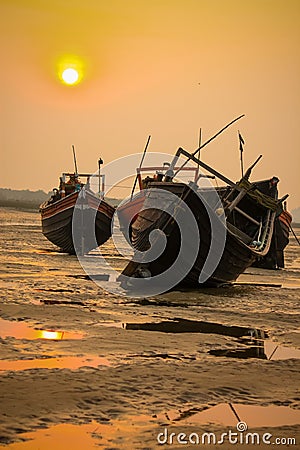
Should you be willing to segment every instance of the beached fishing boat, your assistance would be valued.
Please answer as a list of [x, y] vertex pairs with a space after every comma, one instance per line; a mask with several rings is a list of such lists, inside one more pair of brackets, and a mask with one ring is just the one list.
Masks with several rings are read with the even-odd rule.
[[[99, 166], [99, 174], [95, 175], [80, 173], [63, 173], [60, 179], [60, 184], [59, 189], [53, 189], [53, 194], [49, 200], [43, 203], [40, 207], [42, 226], [42, 232], [46, 238], [61, 249], [61, 251], [71, 254], [79, 253], [84, 254], [106, 242], [111, 235], [111, 223], [115, 208], [104, 200], [104, 175], [100, 175], [100, 163]], [[92, 176], [97, 177], [102, 181], [100, 190], [100, 180], [99, 183], [99, 193], [97, 196], [90, 188], [90, 180]], [[90, 232], [90, 224], [93, 223], [95, 232], [94, 234]], [[87, 179], [85, 184], [80, 181], [83, 178]]]
[[[249, 179], [252, 170], [262, 156], [249, 168], [239, 182], [235, 183], [200, 160], [195, 156], [199, 149], [191, 154], [180, 147], [169, 168], [159, 180], [149, 180], [144, 196], [142, 211], [130, 211], [132, 202], [122, 205], [118, 213], [124, 228], [129, 227], [124, 218], [132, 216], [128, 235], [134, 248], [140, 252], [146, 252], [156, 245], [156, 239], [150, 239], [151, 233], [156, 230], [165, 235], [164, 248], [157, 258], [150, 261], [130, 261], [121, 274], [132, 279], [142, 277], [150, 279], [167, 272], [176, 262], [176, 271], [172, 270], [173, 286], [183, 285], [188, 287], [211, 286], [215, 287], [234, 282], [240, 274], [256, 260], [265, 256], [270, 251], [276, 217], [279, 217], [283, 210], [282, 204], [286, 197], [278, 200], [277, 178], [251, 183]], [[197, 182], [202, 174], [189, 183], [176, 182], [175, 177], [178, 171], [174, 168], [180, 156], [184, 156], [188, 161], [192, 161], [211, 175], [222, 180], [227, 186], [217, 188], [209, 187], [198, 187]], [[189, 257], [195, 250], [195, 234], [187, 218], [190, 211], [196, 222], [201, 244], [198, 248], [190, 269], [183, 277], [183, 270], [190, 265]], [[184, 223], [186, 236], [189, 236], [185, 244], [188, 250], [182, 256], [180, 223]], [[218, 260], [216, 266], [208, 276], [203, 276], [203, 272], [209, 271], [207, 264], [209, 257], [211, 262]], [[140, 203], [135, 200], [132, 204], [136, 207]], [[213, 192], [217, 192], [218, 202]], [[216, 226], [212, 225], [213, 220]]]

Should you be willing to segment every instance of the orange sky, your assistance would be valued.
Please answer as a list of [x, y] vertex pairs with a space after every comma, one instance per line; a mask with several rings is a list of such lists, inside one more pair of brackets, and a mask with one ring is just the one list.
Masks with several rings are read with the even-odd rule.
[[[234, 180], [240, 176], [237, 130], [241, 131], [246, 142], [244, 155], [246, 167], [261, 153], [265, 156], [254, 171], [253, 178], [265, 178], [277, 175], [280, 179], [280, 194], [290, 193], [289, 209], [300, 206], [299, 181], [300, 54], [300, 0], [106, 0], [0, 0], [1, 93], [0, 134], [1, 152], [0, 187], [39, 189], [49, 190], [56, 185], [60, 172], [73, 169], [71, 145], [76, 146], [79, 169], [83, 171], [95, 171], [99, 155], [107, 163], [116, 158], [142, 150], [150, 133], [152, 138], [149, 150], [172, 153], [180, 146], [193, 151], [197, 146], [198, 127], [202, 127], [204, 140], [236, 116], [245, 113], [246, 117], [231, 128], [203, 151], [203, 159]], [[58, 59], [65, 55], [77, 55], [84, 64], [84, 80], [74, 88], [59, 83], [56, 70]]]

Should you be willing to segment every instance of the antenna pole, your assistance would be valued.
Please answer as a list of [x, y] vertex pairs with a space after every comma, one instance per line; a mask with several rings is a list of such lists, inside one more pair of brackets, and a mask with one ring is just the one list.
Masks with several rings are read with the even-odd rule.
[[245, 143], [243, 138], [239, 131], [238, 130], [239, 144], [240, 155], [241, 169], [241, 174], [242, 178], [244, 177], [244, 173], [243, 156], [243, 147]]
[[78, 173], [78, 171], [76, 158], [75, 149], [74, 145], [72, 145], [73, 155], [74, 160], [75, 172], [76, 176]]
[[101, 164], [103, 164], [103, 161], [101, 157], [100, 157], [98, 161], [98, 193], [100, 197], [103, 196], [103, 193], [101, 193]]

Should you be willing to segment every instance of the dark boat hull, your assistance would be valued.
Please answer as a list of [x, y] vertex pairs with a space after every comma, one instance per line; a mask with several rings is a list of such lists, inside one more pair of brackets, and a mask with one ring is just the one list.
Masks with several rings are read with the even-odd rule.
[[[111, 235], [111, 222], [114, 212], [114, 208], [103, 200], [100, 201], [91, 191], [85, 191], [85, 195], [78, 201], [78, 192], [75, 192], [51, 204], [45, 204], [40, 207], [42, 226], [42, 231], [46, 238], [61, 249], [61, 251], [71, 254], [76, 254], [75, 247], [81, 254], [86, 253], [104, 243]], [[82, 231], [82, 237], [81, 242], [75, 246], [72, 226], [75, 207], [82, 207], [82, 224], [90, 224], [93, 220], [95, 239], [92, 233], [87, 232], [87, 226]]]
[[[207, 286], [215, 287], [234, 282], [240, 274], [244, 272], [247, 267], [251, 266], [257, 256], [257, 252], [249, 245], [251, 240], [247, 240], [247, 235], [240, 231], [230, 224], [226, 223], [219, 224], [219, 228], [223, 226], [225, 230], [218, 228], [220, 232], [214, 235], [216, 254], [209, 254], [214, 261], [218, 257], [218, 263], [213, 271], [204, 282], [199, 282], [199, 278], [208, 256], [211, 247], [212, 237], [211, 223], [206, 204], [201, 201], [196, 193], [186, 185], [181, 183], [153, 183], [150, 188], [155, 187], [169, 191], [182, 198], [196, 219], [200, 237], [200, 246], [195, 261], [187, 274], [182, 278], [180, 267], [186, 267], [189, 262], [183, 259], [177, 271], [178, 283], [174, 279], [174, 287], [180, 285], [191, 287]], [[181, 238], [179, 229], [174, 220], [158, 209], [149, 208], [139, 213], [132, 225], [132, 244], [138, 251], [146, 251], [149, 247], [149, 234], [155, 229], [161, 229], [167, 238], [165, 250], [158, 258], [146, 264], [134, 262], [130, 262], [123, 272], [126, 277], [139, 277], [143, 268], [153, 276], [159, 275], [170, 268], [179, 255]], [[246, 197], [241, 203], [247, 204], [244, 209], [260, 214], [265, 208], [253, 204]], [[275, 215], [273, 212], [269, 227], [273, 227]], [[218, 254], [218, 248], [224, 244], [224, 248], [219, 258]], [[193, 238], [188, 245], [193, 246]], [[222, 241], [225, 235], [225, 245]], [[267, 245], [264, 251], [268, 251]], [[274, 229], [270, 229], [271, 234]]]

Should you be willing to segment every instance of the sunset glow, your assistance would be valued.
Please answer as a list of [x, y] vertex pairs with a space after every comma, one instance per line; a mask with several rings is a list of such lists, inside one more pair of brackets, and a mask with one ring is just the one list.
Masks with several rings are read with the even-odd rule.
[[59, 81], [63, 84], [71, 86], [77, 85], [83, 81], [85, 68], [83, 61], [79, 57], [71, 55], [72, 56], [64, 56], [60, 58], [57, 64], [57, 74]]
[[72, 85], [77, 83], [79, 77], [78, 73], [75, 69], [71, 68], [68, 68], [64, 70], [62, 74], [62, 78], [65, 83], [69, 85]]
[[[145, 2], [128, 1], [102, 2], [98, 1], [75, 2], [70, 8], [67, 2], [13, 0], [1, 2], [1, 52], [5, 69], [1, 73], [1, 122], [3, 126], [3, 149], [0, 167], [1, 187], [14, 189], [49, 190], [61, 168], [67, 164], [67, 155], [62, 162], [62, 148], [67, 149], [73, 141], [78, 147], [78, 158], [85, 158], [84, 167], [89, 170], [97, 159], [100, 145], [102, 158], [107, 162], [140, 151], [148, 134], [153, 135], [150, 150], [172, 153], [180, 146], [191, 151], [197, 145], [200, 126], [204, 141], [238, 114], [246, 114], [238, 126], [246, 142], [244, 157], [245, 166], [250, 165], [263, 152], [263, 158], [253, 172], [254, 179], [263, 179], [274, 174], [280, 178], [280, 191], [289, 193], [288, 208], [292, 210], [300, 205], [298, 169], [300, 154], [295, 150], [299, 132], [299, 73], [300, 5], [298, 0], [262, 0], [185, 1]], [[232, 179], [239, 179], [240, 173], [237, 127], [232, 127], [211, 143], [202, 154], [204, 161]], [[52, 157], [49, 171], [35, 170], [47, 164], [50, 153]], [[68, 76], [76, 71], [78, 76], [67, 78], [62, 74], [69, 69]], [[43, 153], [39, 148], [43, 141]]]
[[40, 338], [43, 339], [60, 340], [63, 338], [64, 333], [61, 331], [56, 331], [40, 330], [41, 335]]

